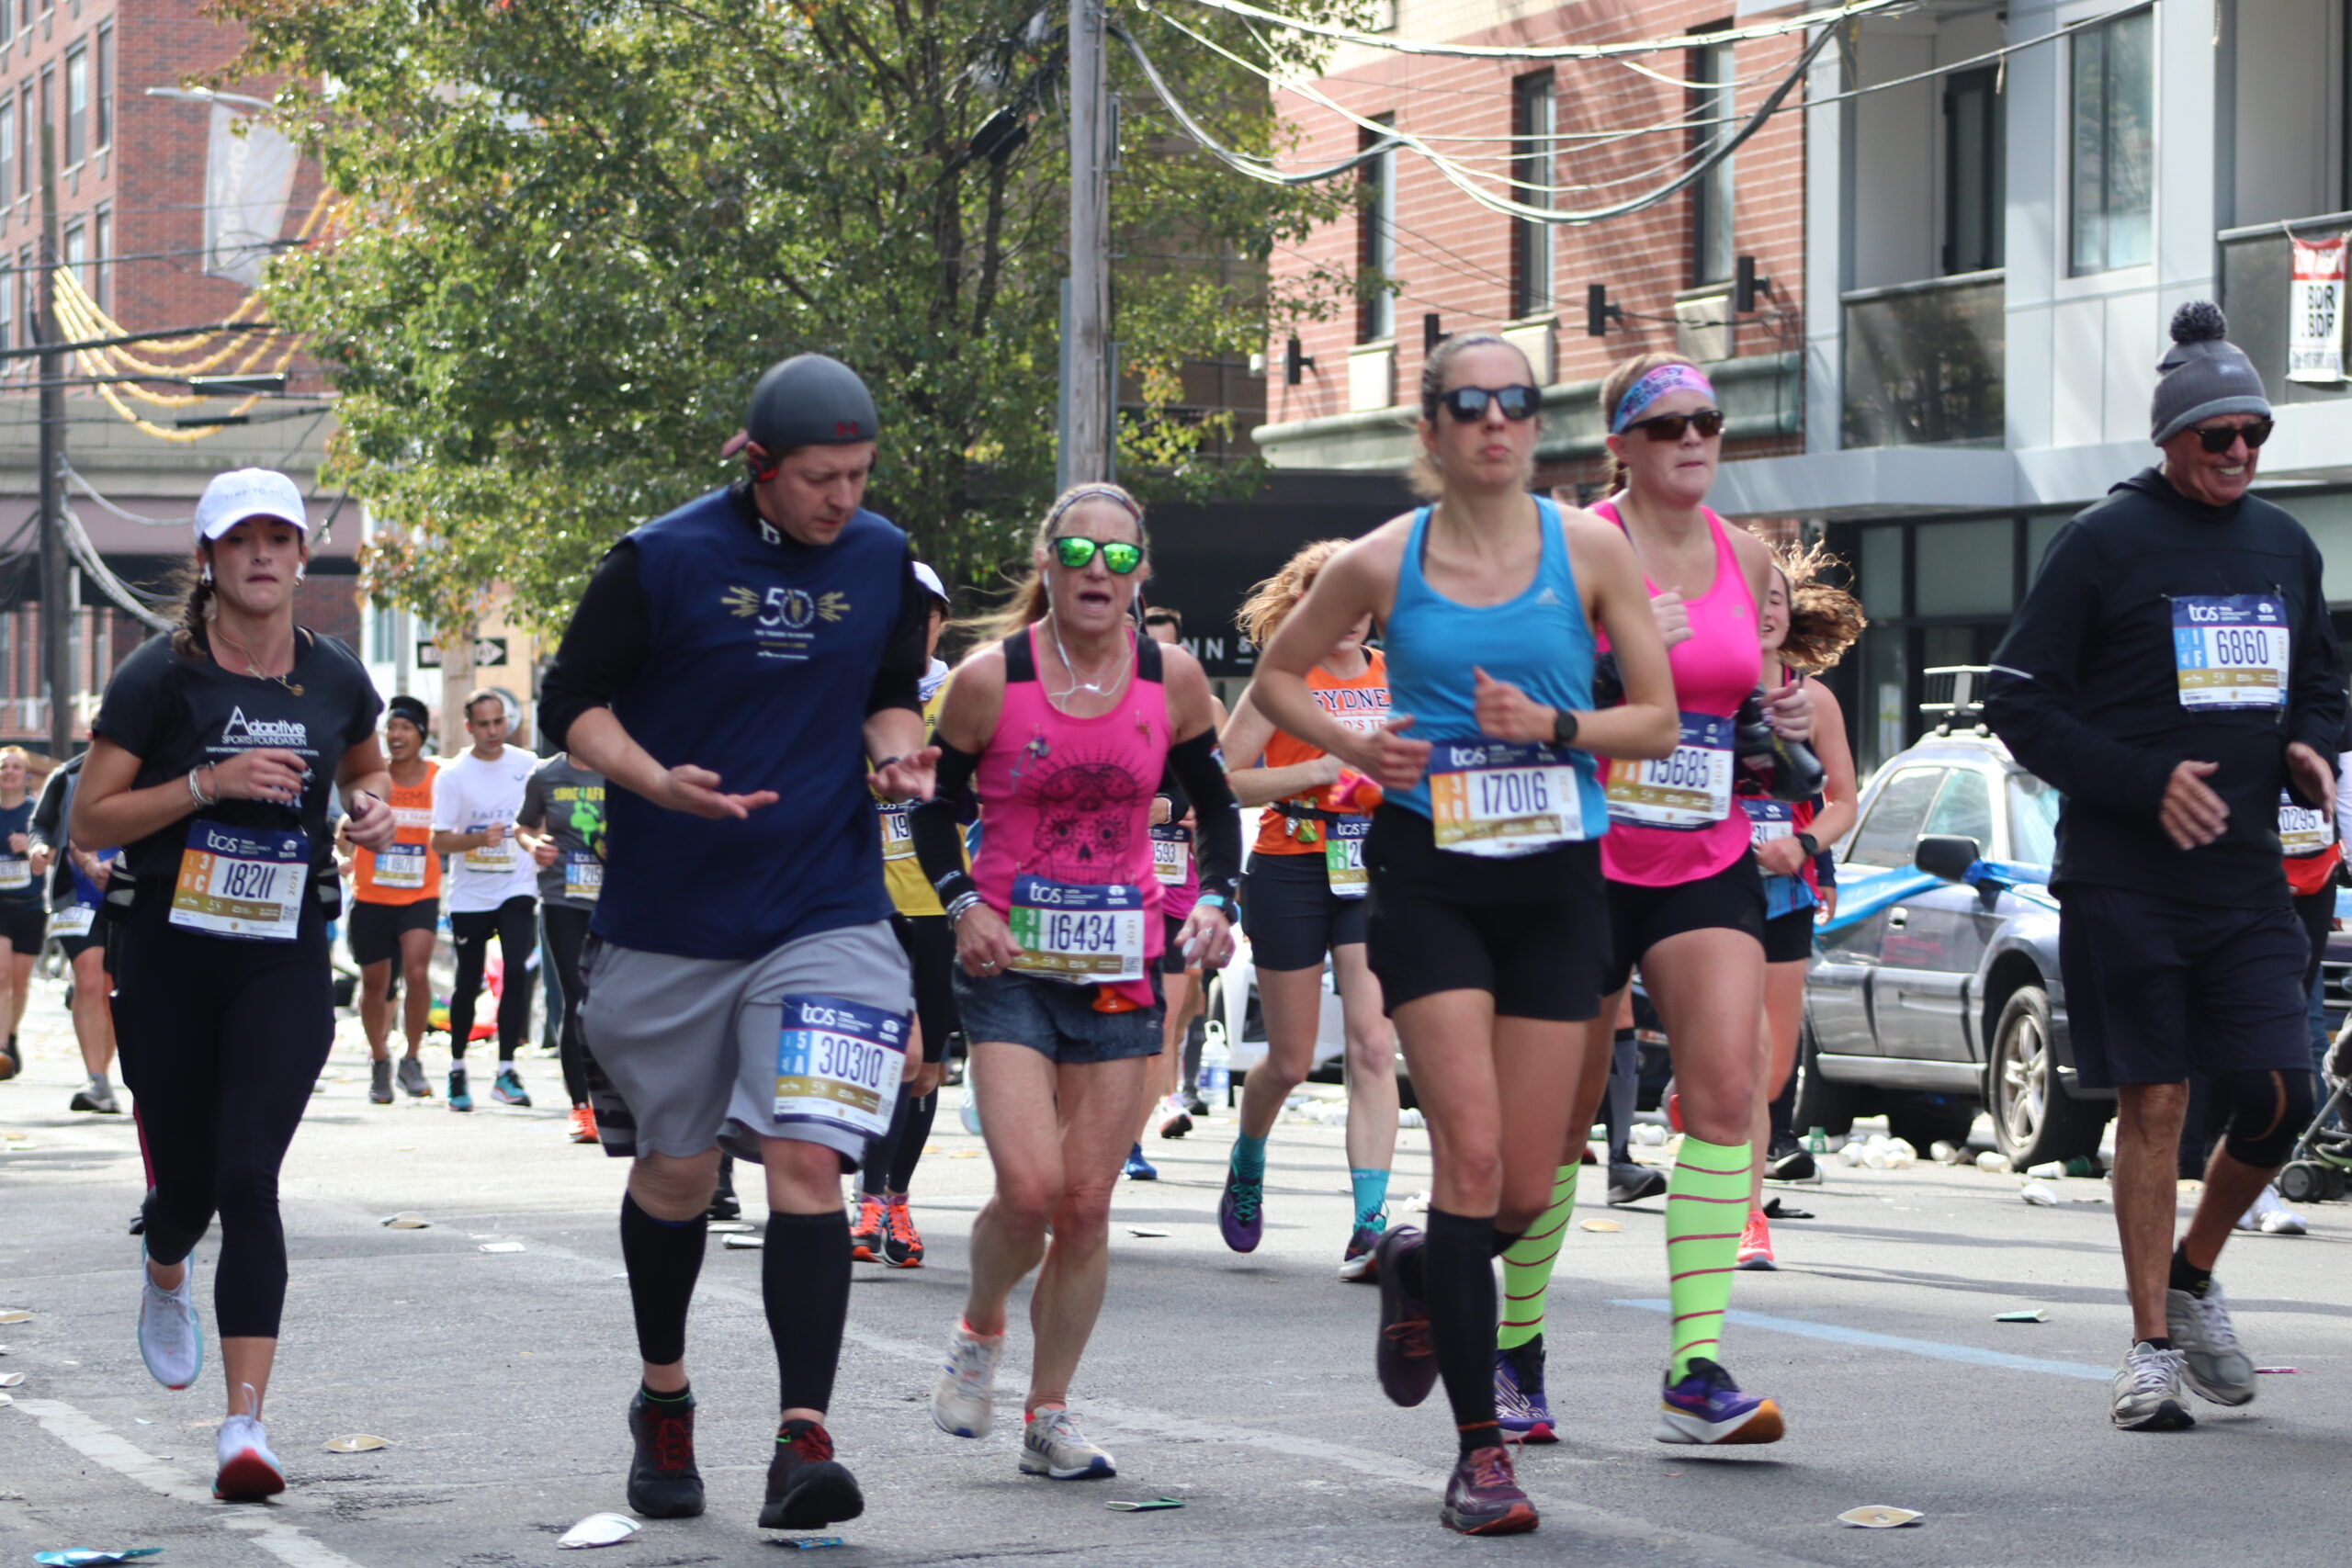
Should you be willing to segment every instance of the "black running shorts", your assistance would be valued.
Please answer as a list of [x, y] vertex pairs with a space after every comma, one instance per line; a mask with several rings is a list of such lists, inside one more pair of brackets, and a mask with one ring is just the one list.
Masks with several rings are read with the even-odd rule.
[[2060, 959], [2069, 1033], [2081, 1082], [2089, 1087], [2181, 1082], [2192, 1073], [2312, 1069], [2306, 975], [2310, 940], [2296, 918], [2282, 879], [2276, 902], [2255, 909], [2218, 907], [2109, 886], [2070, 882], [2054, 888], [2061, 900]]
[[1778, 964], [1806, 961], [1811, 954], [1817, 906], [1808, 905], [1769, 919], [1764, 923], [1762, 936], [1767, 964]]
[[1258, 969], [1279, 972], [1321, 968], [1327, 951], [1366, 941], [1366, 898], [1339, 897], [1331, 892], [1323, 854], [1268, 854], [1252, 852], [1241, 886], [1242, 918], [1254, 964]]
[[425, 897], [401, 906], [354, 900], [345, 912], [345, 941], [354, 963], [362, 968], [398, 958], [401, 933], [414, 929], [433, 932], [438, 924], [439, 899]]
[[1612, 949], [1604, 994], [1613, 995], [1628, 983], [1633, 970], [1650, 949], [1671, 937], [1696, 931], [1724, 929], [1745, 932], [1762, 943], [1765, 935], [1764, 897], [1760, 877], [1751, 849], [1722, 870], [1690, 882], [1657, 886], [1611, 880], [1607, 887], [1612, 931]]
[[1608, 936], [1607, 905], [1597, 841], [1577, 842], [1512, 859], [1482, 858], [1437, 850], [1430, 819], [1396, 805], [1384, 805], [1375, 814], [1363, 851], [1371, 888], [1366, 936], [1368, 964], [1381, 984], [1385, 1010], [1392, 1017], [1402, 1005], [1444, 990], [1479, 989], [1490, 992], [1498, 1016], [1566, 1022], [1591, 1019], [1598, 1010]]

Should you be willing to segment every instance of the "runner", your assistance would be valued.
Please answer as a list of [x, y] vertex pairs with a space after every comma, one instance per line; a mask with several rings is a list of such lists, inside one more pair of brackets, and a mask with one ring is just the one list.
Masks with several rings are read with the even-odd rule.
[[555, 1021], [561, 1071], [571, 1107], [569, 1136], [574, 1144], [592, 1145], [598, 1141], [588, 1086], [587, 1054], [582, 1040], [580, 957], [603, 886], [606, 785], [603, 776], [577, 765], [567, 753], [557, 752], [538, 763], [526, 782], [516, 817], [519, 841], [537, 867], [544, 976], [548, 1016]]
[[260, 1422], [280, 1327], [288, 1260], [277, 1201], [278, 1169], [334, 1041], [332, 976], [326, 927], [340, 901], [326, 820], [330, 790], [340, 786], [356, 844], [381, 851], [396, 830], [375, 725], [379, 704], [362, 664], [345, 645], [295, 626], [293, 596], [308, 558], [308, 521], [300, 491], [282, 473], [249, 468], [216, 476], [196, 507], [196, 559], [177, 630], [146, 642], [118, 669], [105, 694], [68, 821], [74, 842], [125, 846], [111, 869], [104, 909], [115, 948], [114, 1017], [153, 1186], [146, 1200], [139, 1345], [149, 1371], [168, 1389], [187, 1388], [200, 1372], [204, 1351], [190, 1255], [217, 1211], [223, 1231], [212, 1291], [228, 1402], [217, 1437], [216, 1497], [250, 1502], [283, 1491], [286, 1480]]
[[107, 1076], [116, 1052], [110, 1001], [112, 986], [103, 935], [95, 929], [107, 866], [118, 852], [109, 848], [96, 854], [72, 845], [65, 828], [76, 783], [86, 755], [84, 751], [51, 772], [32, 818], [33, 840], [51, 857], [49, 933], [56, 940], [69, 964], [72, 1016], [88, 1081], [69, 1101], [69, 1110], [110, 1114], [120, 1112]]
[[32, 841], [31, 824], [34, 804], [28, 795], [28, 754], [19, 746], [0, 747], [0, 1010], [8, 1020], [6, 1050], [0, 1050], [0, 1078], [15, 1077], [23, 1062], [17, 1034], [28, 998], [31, 972], [47, 932], [47, 902], [40, 879], [50, 866], [48, 852]]
[[[922, 1064], [901, 1090], [889, 1130], [866, 1148], [852, 1244], [852, 1258], [901, 1268], [921, 1268], [924, 1247], [909, 1209], [908, 1192], [933, 1122], [950, 1037], [960, 1028], [952, 988], [954, 938], [943, 911], [915, 857], [905, 802], [880, 804], [884, 873], [893, 906], [892, 929], [907, 956], [912, 978]], [[936, 721], [950, 671], [935, 651], [953, 609], [944, 587], [932, 567], [917, 561], [914, 577], [929, 599], [925, 650], [929, 665], [920, 685], [927, 743]]]
[[539, 759], [528, 750], [504, 743], [510, 722], [503, 698], [486, 689], [470, 693], [463, 707], [472, 747], [443, 765], [433, 781], [433, 850], [454, 857], [449, 883], [450, 929], [457, 964], [448, 1007], [451, 1061], [447, 1103], [453, 1111], [469, 1111], [473, 1105], [464, 1063], [492, 935], [499, 943], [503, 971], [497, 1012], [499, 1069], [491, 1092], [499, 1103], [526, 1107], [532, 1104], [514, 1061], [528, 1031], [530, 1010], [528, 966], [537, 941], [534, 909], [538, 883], [537, 868], [514, 840], [514, 826], [526, 784]]
[[[1435, 1167], [1429, 1228], [1389, 1226], [1374, 1253], [1382, 1300], [1376, 1359], [1384, 1389], [1400, 1404], [1418, 1404], [1442, 1376], [1461, 1441], [1441, 1520], [1465, 1534], [1532, 1530], [1537, 1511], [1517, 1485], [1495, 1408], [1493, 1257], [1513, 1245], [1550, 1203], [1568, 1116], [1582, 1021], [1599, 1010], [1609, 921], [1595, 840], [1606, 825], [1592, 756], [1664, 756], [1674, 749], [1673, 697], [1663, 649], [1631, 550], [1617, 530], [1527, 494], [1541, 399], [1523, 355], [1491, 333], [1449, 338], [1423, 367], [1418, 486], [1437, 503], [1391, 521], [1332, 558], [1262, 655], [1250, 700], [1275, 728], [1358, 770], [1388, 791], [1364, 843], [1371, 895], [1366, 949], [1430, 1131]], [[1310, 671], [1370, 615], [1384, 632], [1392, 717], [1368, 733], [1337, 723], [1310, 685]], [[1628, 704], [1593, 712], [1594, 626], [1615, 641]]]
[[801, 1529], [858, 1517], [865, 1499], [825, 1429], [850, 1294], [851, 1256], [840, 1180], [891, 1120], [899, 1078], [915, 1068], [905, 1048], [910, 972], [890, 930], [870, 784], [890, 798], [928, 795], [935, 753], [925, 748], [919, 705], [930, 597], [915, 578], [906, 536], [861, 504], [878, 434], [872, 397], [846, 365], [809, 353], [772, 366], [753, 387], [741, 445], [747, 477], [637, 529], [609, 551], [592, 580], [541, 687], [540, 734], [608, 781], [605, 878], [582, 958], [582, 1021], [600, 1143], [610, 1156], [633, 1158], [619, 1219], [643, 1375], [630, 1408], [629, 1506], [650, 1517], [687, 1517], [703, 1511], [684, 1332], [704, 1248], [721, 1141], [764, 1168], [768, 1209], [761, 1285], [780, 1375], [781, 1423], [771, 1454], [761, 1527]]
[[[1757, 793], [1740, 795], [1764, 889], [1766, 977], [1763, 1029], [1764, 1067], [1750, 1130], [1753, 1157], [1747, 1219], [1737, 1248], [1736, 1268], [1750, 1270], [1777, 1269], [1760, 1190], [1768, 1163], [1803, 1151], [1790, 1136], [1785, 1151], [1776, 1145], [1773, 1106], [1793, 1069], [1803, 1015], [1804, 981], [1821, 897], [1815, 867], [1825, 847], [1838, 841], [1856, 821], [1857, 784], [1841, 708], [1826, 685], [1813, 685], [1813, 736], [1826, 777], [1823, 791], [1806, 801], [1784, 802]], [[1817, 546], [1776, 548], [1759, 628], [1762, 652], [1778, 658], [1774, 684], [1826, 672], [1856, 640], [1867, 624], [1853, 596], [1820, 579], [1836, 559]]]
[[[1063, 1480], [1114, 1475], [1112, 1457], [1085, 1438], [1068, 1403], [1071, 1382], [1101, 1307], [1107, 1273], [1107, 1212], [1123, 1150], [1146, 1102], [1148, 1060], [1161, 1051], [1160, 897], [1147, 825], [1162, 771], [1172, 767], [1202, 822], [1202, 891], [1178, 943], [1212, 964], [1229, 951], [1230, 889], [1238, 861], [1238, 818], [1218, 760], [1207, 679], [1189, 652], [1139, 635], [1129, 616], [1147, 575], [1142, 509], [1118, 486], [1089, 483], [1062, 492], [1035, 536], [1032, 570], [989, 629], [1003, 632], [960, 665], [940, 716], [941, 791], [913, 816], [916, 849], [956, 929], [956, 985], [996, 1189], [972, 1225], [969, 1292], [931, 1402], [933, 1422], [956, 1437], [988, 1434], [1011, 1291], [1037, 1269], [1030, 1314], [1035, 1337], [1020, 1471]], [[972, 872], [963, 868], [955, 803], [969, 786], [978, 796], [984, 831]]]
[[[1156, 1070], [1159, 1098], [1148, 1107], [1125, 1168], [1131, 1178], [1146, 1170], [1156, 1180], [1158, 1172], [1143, 1156], [1140, 1134], [1157, 1116], [1162, 1139], [1181, 1138], [1207, 1110], [1194, 1092], [1202, 1044], [1193, 1026], [1204, 1011], [1204, 969], [1185, 956], [1174, 935], [1191, 912], [1199, 892], [1197, 829], [1180, 784], [1165, 775], [1153, 809], [1154, 865], [1163, 891], [1163, 927], [1169, 937], [1161, 969], [1166, 988], [1162, 1057]], [[1143, 613], [1144, 634], [1164, 644], [1182, 644], [1181, 612], [1168, 606], [1152, 606]], [[1226, 717], [1222, 703], [1213, 696], [1221, 734]]]
[[393, 1066], [389, 1051], [394, 959], [398, 960], [406, 1051], [398, 1063], [399, 1086], [413, 1099], [431, 1094], [419, 1057], [433, 999], [429, 966], [437, 935], [443, 862], [432, 846], [433, 801], [439, 761], [425, 754], [430, 713], [421, 699], [404, 694], [388, 700], [382, 731], [391, 783], [390, 800], [398, 826], [394, 840], [381, 855], [355, 845], [352, 852], [353, 904], [347, 918], [346, 945], [361, 975], [359, 1010], [371, 1057], [371, 1102], [392, 1103]]
[[[1685, 1133], [1666, 1198], [1671, 1344], [1657, 1438], [1676, 1443], [1771, 1442], [1783, 1431], [1775, 1402], [1743, 1393], [1711, 1352], [1717, 1348], [1739, 1237], [1725, 1211], [1747, 1203], [1764, 975], [1764, 898], [1746, 816], [1732, 802], [1732, 776], [1750, 773], [1734, 750], [1770, 740], [1749, 709], [1762, 667], [1757, 632], [1771, 559], [1766, 545], [1744, 529], [1730, 529], [1702, 503], [1714, 474], [1724, 418], [1706, 378], [1690, 361], [1656, 354], [1621, 363], [1603, 382], [1600, 400], [1620, 487], [1593, 514], [1624, 532], [1639, 558], [1671, 659], [1681, 739], [1671, 759], [1650, 766], [1624, 761], [1608, 770], [1610, 832], [1600, 844], [1613, 925], [1606, 1004], [1589, 1030], [1553, 1201], [1534, 1234], [1565, 1235], [1586, 1140], [1611, 1073], [1617, 1000], [1637, 963], [1669, 1042]], [[1544, 1257], [1505, 1257], [1505, 1311], [1495, 1374], [1507, 1427], [1548, 1438], [1553, 1424], [1543, 1386], [1544, 1303], [1557, 1244]], [[1811, 688], [1787, 683], [1763, 695], [1780, 736], [1804, 739]]]
[[[1382, 1229], [1398, 1118], [1394, 1036], [1365, 955], [1363, 837], [1372, 821], [1369, 810], [1333, 810], [1329, 800], [1343, 778], [1340, 760], [1275, 728], [1245, 692], [1222, 736], [1227, 760], [1247, 761], [1232, 772], [1233, 793], [1245, 807], [1264, 807], [1242, 888], [1243, 916], [1267, 1032], [1267, 1055], [1244, 1076], [1237, 1134], [1218, 1212], [1222, 1237], [1235, 1252], [1253, 1252], [1262, 1236], [1265, 1144], [1287, 1099], [1311, 1070], [1319, 1031], [1327, 953], [1341, 1005], [1348, 1111], [1345, 1136], [1355, 1216], [1338, 1271], [1341, 1280], [1366, 1280]], [[1368, 613], [1346, 629], [1306, 675], [1319, 706], [1344, 728], [1365, 733], [1379, 730], [1389, 716], [1385, 659], [1364, 645], [1372, 624]], [[1244, 637], [1263, 650], [1346, 540], [1324, 540], [1304, 546], [1275, 575], [1256, 585], [1236, 617]]]
[[[2254, 1400], [2257, 1384], [2212, 1271], [2234, 1223], [2261, 1192], [2314, 1113], [2304, 977], [2311, 950], [2278, 868], [2278, 801], [2284, 788], [2317, 810], [2335, 806], [2334, 758], [2346, 720], [2345, 670], [2327, 609], [2319, 549], [2286, 511], [2248, 492], [2273, 419], [2259, 376], [2211, 304], [2194, 300], [2176, 312], [2152, 401], [2152, 436], [2164, 459], [2119, 485], [2058, 532], [1995, 658], [1984, 716], [2018, 761], [2063, 794], [2052, 883], [2063, 907], [2060, 958], [2075, 1062], [2084, 1084], [2118, 1090], [2113, 1190], [2134, 1339], [2112, 1383], [2110, 1420], [2124, 1430], [2170, 1430], [2194, 1425], [2181, 1389], [2233, 1407]], [[2211, 1153], [2188, 1230], [2173, 1247], [2177, 1158], [2191, 1071], [2205, 1071], [2227, 1093], [2233, 1116], [2226, 1140]]]

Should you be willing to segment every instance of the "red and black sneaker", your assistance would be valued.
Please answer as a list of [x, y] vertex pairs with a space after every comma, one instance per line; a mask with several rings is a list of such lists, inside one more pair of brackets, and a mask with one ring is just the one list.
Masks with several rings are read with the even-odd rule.
[[862, 1192], [858, 1196], [855, 1216], [851, 1225], [850, 1237], [853, 1261], [871, 1262], [882, 1260], [886, 1205], [881, 1198]]
[[697, 1517], [705, 1510], [705, 1490], [693, 1453], [694, 1402], [691, 1396], [676, 1400], [649, 1399], [641, 1388], [630, 1404], [628, 1424], [636, 1446], [626, 1488], [628, 1503], [635, 1511], [649, 1517], [662, 1518]]
[[768, 1475], [765, 1502], [758, 1519], [759, 1528], [774, 1529], [806, 1529], [858, 1517], [864, 1507], [862, 1493], [849, 1470], [834, 1460], [832, 1440], [822, 1426], [803, 1418], [785, 1422], [777, 1435]]
[[1460, 1459], [1446, 1488], [1441, 1522], [1448, 1529], [1464, 1534], [1494, 1535], [1532, 1532], [1539, 1527], [1536, 1507], [1517, 1484], [1509, 1450], [1498, 1445], [1477, 1449]]

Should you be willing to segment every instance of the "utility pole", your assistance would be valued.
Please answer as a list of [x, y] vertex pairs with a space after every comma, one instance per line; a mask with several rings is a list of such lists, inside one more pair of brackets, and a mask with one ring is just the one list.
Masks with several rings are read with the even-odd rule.
[[[74, 605], [70, 603], [69, 558], [63, 536], [62, 468], [64, 459], [63, 356], [52, 350], [39, 356], [39, 532], [43, 681], [49, 702], [49, 750], [53, 761], [62, 763], [70, 756], [74, 728], [70, 641]], [[64, 342], [56, 310], [60, 247], [52, 130], [45, 118], [40, 131], [42, 209], [40, 340], [44, 346]]]
[[1103, 0], [1070, 0], [1069, 32], [1069, 276], [1062, 344], [1063, 402], [1061, 474], [1065, 485], [1108, 480], [1111, 473], [1111, 404], [1107, 341], [1110, 298], [1108, 255], [1106, 126], [1108, 118]]

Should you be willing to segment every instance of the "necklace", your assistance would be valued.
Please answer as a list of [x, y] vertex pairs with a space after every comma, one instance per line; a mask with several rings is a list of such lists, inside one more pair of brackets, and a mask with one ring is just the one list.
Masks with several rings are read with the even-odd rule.
[[[247, 672], [257, 679], [274, 682], [297, 697], [302, 696], [304, 688], [300, 684], [293, 682], [285, 675], [266, 674], [259, 667], [252, 653], [222, 629], [216, 621], [209, 629], [211, 633], [245, 661]], [[292, 660], [289, 649], [289, 675]]]
[[1091, 681], [1081, 681], [1080, 672], [1064, 648], [1057, 621], [1049, 610], [1048, 616], [1057, 652], [1073, 683], [1053, 698], [1058, 704], [1080, 692], [1104, 695], [1120, 684], [1124, 684], [1126, 668], [1125, 661], [1132, 654], [1132, 649], [1122, 649], [1118, 654], [1120, 681], [1108, 687], [1103, 683], [1111, 673], [1109, 670]]

